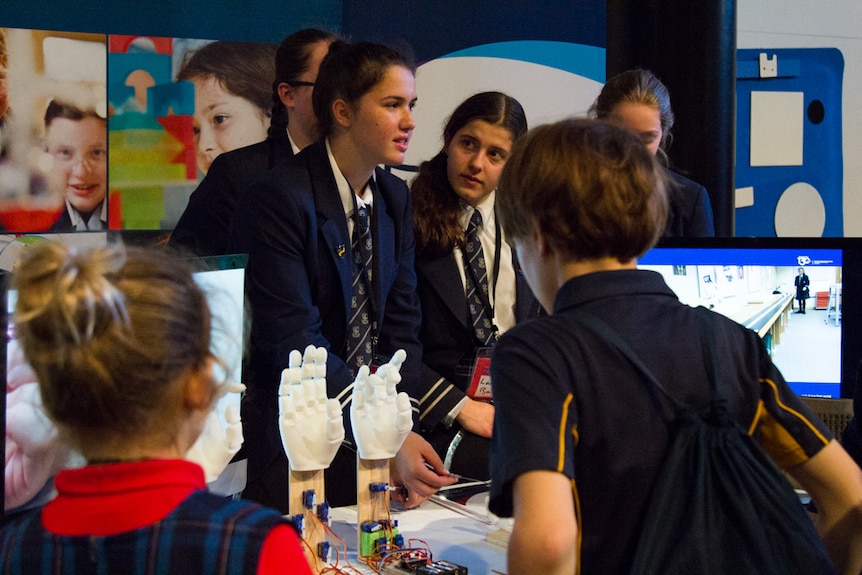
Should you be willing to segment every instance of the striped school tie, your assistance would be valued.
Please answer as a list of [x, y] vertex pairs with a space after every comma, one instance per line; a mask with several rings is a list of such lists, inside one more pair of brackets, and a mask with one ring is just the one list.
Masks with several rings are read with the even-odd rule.
[[489, 291], [487, 270], [482, 245], [478, 236], [478, 230], [482, 223], [482, 217], [480, 211], [475, 209], [467, 227], [465, 250], [468, 264], [465, 271], [466, 289], [466, 296], [474, 332], [478, 340], [484, 345], [491, 345], [497, 341], [497, 331], [494, 327], [483, 302], [489, 302]]
[[352, 239], [352, 250], [354, 262], [353, 271], [353, 288], [351, 302], [350, 319], [348, 327], [348, 345], [347, 364], [355, 374], [362, 365], [371, 365], [372, 359], [372, 344], [371, 340], [372, 310], [370, 291], [372, 284], [372, 240], [369, 225], [369, 220], [367, 207], [358, 207], [354, 212], [354, 227]]

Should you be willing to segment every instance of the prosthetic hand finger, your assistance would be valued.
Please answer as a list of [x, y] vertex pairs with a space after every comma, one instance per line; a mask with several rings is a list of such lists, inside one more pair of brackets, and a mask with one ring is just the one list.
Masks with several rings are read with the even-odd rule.
[[397, 377], [395, 378], [391, 377], [391, 376], [385, 379], [386, 388], [385, 390], [387, 395], [393, 402], [397, 394], [397, 384], [400, 380], [400, 374], [396, 373]]
[[305, 406], [306, 402], [305, 397], [305, 390], [304, 386], [301, 382], [300, 384], [291, 386], [289, 394], [291, 398], [294, 412], [298, 414], [304, 413]]
[[289, 355], [289, 367], [284, 369], [282, 372], [281, 380], [279, 388], [279, 395], [286, 395], [289, 393], [290, 385], [301, 382], [301, 366], [302, 356], [298, 350], [292, 350]]
[[371, 399], [372, 390], [369, 382], [370, 374], [368, 367], [363, 365], [358, 372], [354, 382], [353, 399], [353, 404], [361, 408], [365, 408], [368, 403]]
[[230, 393], [243, 393], [247, 388], [245, 384], [231, 380], [229, 380], [224, 384], [223, 389], [225, 394]]
[[318, 347], [314, 355], [315, 377], [325, 379], [326, 375], [326, 365], [328, 353], [325, 347]]
[[315, 402], [320, 408], [322, 412], [328, 401], [326, 394], [326, 380], [323, 378], [315, 378], [313, 381], [313, 386]]
[[239, 408], [234, 405], [229, 405], [225, 411], [225, 418], [227, 425], [225, 432], [225, 439], [228, 449], [235, 454], [242, 446], [244, 439], [242, 430], [242, 426]]
[[388, 399], [387, 384], [384, 379], [374, 374], [369, 377], [371, 399], [370, 403], [375, 406], [381, 406], [387, 403]]
[[310, 414], [316, 412], [317, 405], [316, 384], [314, 379], [304, 379], [301, 386], [305, 407], [310, 410]]
[[310, 365], [314, 362], [316, 355], [317, 351], [317, 347], [312, 344], [306, 346], [303, 352], [302, 365]]
[[[352, 399], [350, 406], [350, 412], [351, 422], [356, 422], [363, 418], [366, 408], [366, 403], [364, 390], [358, 385], [356, 385], [353, 390]], [[353, 425], [355, 430], [356, 424]]]
[[224, 420], [226, 425], [230, 425], [242, 422], [241, 421], [241, 416], [239, 408], [237, 405], [231, 404], [226, 407], [224, 411]]
[[405, 350], [399, 349], [394, 353], [389, 362], [389, 364], [393, 366], [396, 371], [400, 373], [401, 366], [406, 359], [407, 355]]
[[375, 374], [383, 380], [387, 389], [387, 393], [391, 393], [394, 398], [397, 383], [400, 379], [400, 376], [390, 364], [385, 364], [379, 368]]
[[396, 385], [401, 382], [402, 379], [400, 373], [401, 366], [406, 359], [407, 355], [403, 349], [398, 349], [387, 364], [391, 368], [387, 371], [392, 384]]
[[402, 392], [397, 395], [397, 410], [396, 427], [400, 435], [401, 434], [405, 434], [411, 430], [413, 425], [412, 416], [412, 408], [408, 394], [404, 392]]
[[316, 346], [310, 345], [305, 348], [302, 360], [301, 377], [303, 381], [313, 379], [315, 376], [315, 368]]

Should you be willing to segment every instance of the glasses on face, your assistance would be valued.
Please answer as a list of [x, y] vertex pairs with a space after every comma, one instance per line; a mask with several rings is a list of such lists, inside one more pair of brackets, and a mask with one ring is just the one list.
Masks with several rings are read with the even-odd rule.
[[103, 148], [93, 148], [82, 151], [72, 147], [57, 146], [59, 147], [51, 147], [47, 150], [53, 157], [56, 163], [65, 168], [72, 168], [80, 162], [91, 168], [99, 168], [105, 164], [107, 159], [107, 150]]
[[288, 84], [294, 87], [300, 87], [305, 86], [312, 87], [316, 86], [314, 82], [300, 81], [295, 81], [291, 82], [288, 82]]

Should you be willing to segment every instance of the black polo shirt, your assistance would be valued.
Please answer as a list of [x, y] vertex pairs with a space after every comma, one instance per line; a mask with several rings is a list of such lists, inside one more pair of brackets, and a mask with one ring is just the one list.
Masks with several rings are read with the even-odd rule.
[[495, 348], [492, 366], [496, 411], [490, 463], [492, 480], [490, 510], [501, 516], [512, 515], [512, 483], [519, 475], [532, 470], [557, 470], [573, 480], [575, 501], [581, 505], [582, 546], [577, 553], [583, 573], [626, 573], [646, 504], [668, 440], [665, 423], [648, 394], [640, 375], [618, 349], [586, 329], [573, 325], [578, 314], [591, 313], [606, 322], [628, 343], [661, 384], [677, 398], [696, 407], [708, 403], [708, 381], [701, 340], [706, 339], [719, 367], [718, 383], [731, 411], [743, 427], [755, 435], [780, 467], [787, 468], [806, 461], [833, 438], [830, 432], [793, 393], [772, 363], [758, 334], [718, 314], [709, 314], [710, 330], [702, 329], [702, 315], [680, 302], [656, 271], [626, 270], [594, 273], [569, 280], [557, 294], [553, 315], [518, 325], [504, 335]]

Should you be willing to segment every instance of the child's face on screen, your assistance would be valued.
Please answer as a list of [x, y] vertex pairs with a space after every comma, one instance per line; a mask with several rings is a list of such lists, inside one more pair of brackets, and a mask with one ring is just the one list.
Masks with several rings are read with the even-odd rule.
[[46, 131], [47, 152], [53, 157], [53, 166], [51, 174], [52, 185], [62, 192], [65, 198], [79, 212], [84, 213], [93, 212], [106, 197], [107, 185], [107, 130], [105, 121], [92, 117], [86, 117], [80, 120], [59, 117], [52, 120]]
[[194, 118], [198, 168], [205, 175], [213, 161], [219, 154], [266, 140], [269, 120], [263, 110], [248, 100], [227, 91], [215, 77], [198, 77], [193, 80], [195, 88], [195, 111]]

